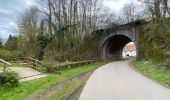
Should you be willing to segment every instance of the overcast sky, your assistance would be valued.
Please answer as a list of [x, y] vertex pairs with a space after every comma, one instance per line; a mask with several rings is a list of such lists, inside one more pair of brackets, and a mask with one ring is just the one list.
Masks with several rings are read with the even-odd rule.
[[22, 13], [25, 9], [28, 9], [32, 4], [33, 6], [33, 1], [29, 0], [0, 0], [0, 38], [2, 38], [4, 40], [8, 38], [9, 34], [15, 35], [16, 33], [17, 35], [17, 26], [16, 21], [17, 23], [17, 18], [21, 12]]
[[[17, 33], [17, 24], [16, 24], [18, 16], [26, 9], [27, 9], [34, 4], [34, 1], [32, 0], [0, 0], [0, 38], [2, 38], [4, 40], [8, 38], [9, 34], [16, 35]], [[130, 1], [131, 0], [104, 0], [104, 5], [105, 5], [111, 8], [114, 12], [119, 13], [120, 9], [122, 8], [124, 4]]]
[[104, 0], [104, 5], [110, 7], [112, 11], [113, 10], [115, 13], [119, 13], [121, 8], [123, 8], [124, 4], [129, 2], [130, 1], [132, 0]]

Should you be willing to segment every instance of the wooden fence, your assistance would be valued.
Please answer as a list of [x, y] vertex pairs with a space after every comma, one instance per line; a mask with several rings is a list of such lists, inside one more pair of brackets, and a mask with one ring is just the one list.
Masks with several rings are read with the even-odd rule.
[[22, 64], [27, 64], [31, 66], [33, 68], [37, 70], [39, 70], [39, 66], [43, 63], [42, 62], [34, 58], [30, 57], [24, 57], [20, 58], [21, 61], [20, 62], [24, 63]]
[[8, 67], [12, 65], [12, 64], [2, 59], [0, 59], [1, 64], [2, 63], [3, 70], [4, 72], [7, 68]]
[[58, 64], [52, 67], [53, 66], [48, 66], [47, 64], [47, 72], [52, 72], [58, 70], [60, 70], [68, 68], [73, 68], [81, 66], [87, 64], [93, 64], [97, 61], [93, 60], [88, 60], [84, 61], [72, 62], [65, 61], [67, 62], [59, 64]]

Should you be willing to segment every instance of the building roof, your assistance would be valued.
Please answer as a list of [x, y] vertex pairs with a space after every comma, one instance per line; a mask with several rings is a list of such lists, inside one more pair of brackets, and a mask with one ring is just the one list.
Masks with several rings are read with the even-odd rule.
[[136, 47], [134, 43], [129, 43], [124, 47], [123, 51], [136, 51]]

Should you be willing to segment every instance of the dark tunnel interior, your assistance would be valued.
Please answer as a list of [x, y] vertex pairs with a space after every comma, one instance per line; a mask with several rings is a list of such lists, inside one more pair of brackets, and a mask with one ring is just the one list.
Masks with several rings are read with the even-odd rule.
[[126, 36], [122, 35], [116, 35], [108, 39], [106, 43], [104, 45], [106, 46], [103, 46], [103, 51], [104, 49], [103, 53], [105, 54], [103, 54], [105, 59], [112, 59], [121, 58], [122, 56], [122, 51], [125, 45], [129, 43], [130, 42], [132, 42], [132, 40]]

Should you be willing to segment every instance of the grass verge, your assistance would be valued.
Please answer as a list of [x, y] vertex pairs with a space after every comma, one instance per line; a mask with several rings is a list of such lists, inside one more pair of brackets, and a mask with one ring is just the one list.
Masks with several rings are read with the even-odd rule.
[[53, 74], [51, 74], [47, 77], [39, 79], [33, 80], [34, 81], [24, 82], [20, 83], [20, 85], [18, 87], [9, 89], [5, 88], [0, 88], [0, 100], [22, 100], [26, 98], [31, 96], [31, 95], [35, 94], [44, 89], [49, 87], [50, 86], [62, 81], [69, 78], [83, 73], [91, 70], [95, 68], [99, 67], [104, 64], [106, 63], [103, 62], [101, 63], [90, 64], [82, 66], [81, 66], [77, 68], [67, 69], [61, 71], [61, 75]]
[[152, 79], [155, 80], [161, 84], [169, 88], [170, 88], [170, 69], [168, 69], [164, 66], [162, 66], [159, 64], [149, 61], [145, 62], [147, 61], [134, 61], [132, 62], [134, 66], [137, 70], [138, 70], [143, 74]]
[[55, 93], [49, 93], [52, 95], [48, 95], [43, 98], [43, 100], [62, 100], [64, 96], [65, 96], [73, 92], [75, 89], [76, 88], [81, 84], [81, 82], [77, 80], [73, 81], [69, 83], [68, 83], [62, 88], [57, 91], [53, 92]]

